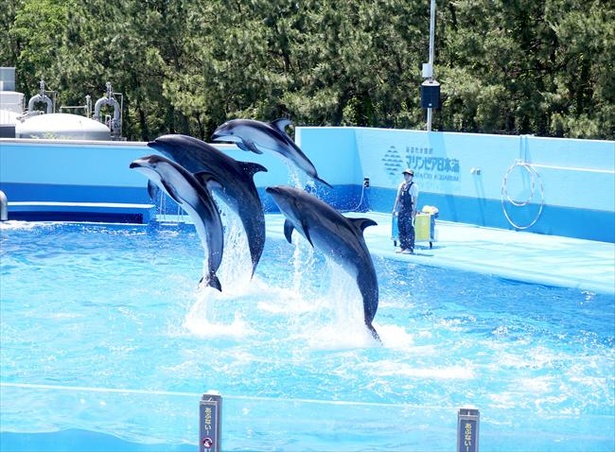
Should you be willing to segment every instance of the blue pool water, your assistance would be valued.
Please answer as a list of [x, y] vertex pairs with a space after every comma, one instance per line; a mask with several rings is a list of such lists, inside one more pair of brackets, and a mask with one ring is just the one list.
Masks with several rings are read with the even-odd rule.
[[374, 322], [384, 342], [377, 345], [362, 324], [362, 306], [352, 280], [309, 248], [304, 240], [290, 246], [280, 235], [268, 235], [265, 252], [253, 280], [249, 280], [244, 240], [238, 232], [220, 273], [224, 292], [197, 289], [205, 256], [192, 226], [180, 224], [155, 224], [148, 226], [9, 222], [0, 226], [0, 369], [0, 447], [3, 451], [198, 450], [198, 404], [201, 394], [213, 388], [223, 394], [223, 450], [455, 451], [457, 409], [471, 404], [481, 411], [480, 449], [496, 451], [607, 451], [615, 449], [615, 333], [615, 306], [613, 296], [530, 284], [483, 275], [425, 266], [374, 256], [380, 287], [380, 306]]

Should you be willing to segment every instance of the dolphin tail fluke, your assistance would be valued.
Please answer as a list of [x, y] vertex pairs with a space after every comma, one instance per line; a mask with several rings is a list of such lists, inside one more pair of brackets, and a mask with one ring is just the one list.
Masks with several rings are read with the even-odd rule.
[[221, 292], [222, 290], [221, 284], [217, 276], [216, 275], [212, 275], [209, 280], [208, 282], [209, 286], [210, 286], [216, 289]]
[[216, 289], [221, 292], [222, 292], [221, 284], [218, 278], [215, 274], [211, 274], [206, 280], [204, 276], [202, 277], [199, 283], [199, 287], [201, 285], [209, 286]]
[[382, 343], [382, 341], [379, 335], [376, 330], [373, 326], [371, 322], [367, 322], [367, 320], [365, 323], [368, 328], [370, 331], [373, 337], [381, 343]]

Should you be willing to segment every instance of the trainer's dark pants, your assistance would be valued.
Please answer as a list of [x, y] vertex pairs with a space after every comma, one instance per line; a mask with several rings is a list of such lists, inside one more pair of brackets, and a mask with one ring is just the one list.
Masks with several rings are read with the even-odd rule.
[[400, 245], [401, 249], [408, 249], [413, 250], [415, 243], [415, 230], [412, 221], [412, 211], [403, 211], [398, 213], [398, 225]]

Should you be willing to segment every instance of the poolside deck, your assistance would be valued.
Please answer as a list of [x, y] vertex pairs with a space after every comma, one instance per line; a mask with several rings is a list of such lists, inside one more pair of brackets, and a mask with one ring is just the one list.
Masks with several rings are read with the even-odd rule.
[[[368, 217], [378, 222], [377, 226], [367, 228], [364, 233], [367, 244], [372, 252], [395, 259], [412, 261], [418, 263], [491, 274], [506, 278], [540, 284], [576, 288], [583, 290], [615, 295], [615, 244], [519, 231], [496, 229], [436, 220], [437, 240], [430, 250], [428, 243], [418, 241], [415, 255], [402, 255], [397, 253], [391, 238], [391, 214], [369, 212], [365, 213], [344, 213], [349, 217]], [[267, 214], [267, 234], [283, 234], [283, 216], [279, 214]]]

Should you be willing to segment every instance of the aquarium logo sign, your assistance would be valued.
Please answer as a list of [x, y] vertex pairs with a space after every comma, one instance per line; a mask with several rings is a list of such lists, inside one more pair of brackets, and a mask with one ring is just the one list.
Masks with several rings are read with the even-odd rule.
[[450, 189], [450, 183], [459, 184], [460, 180], [460, 159], [438, 155], [438, 151], [431, 147], [407, 146], [403, 149], [399, 149], [393, 144], [385, 153], [382, 159], [382, 164], [388, 179], [394, 186], [399, 183], [403, 169], [408, 168], [412, 168], [415, 173], [414, 179], [421, 184], [421, 189], [437, 189], [446, 187]]

